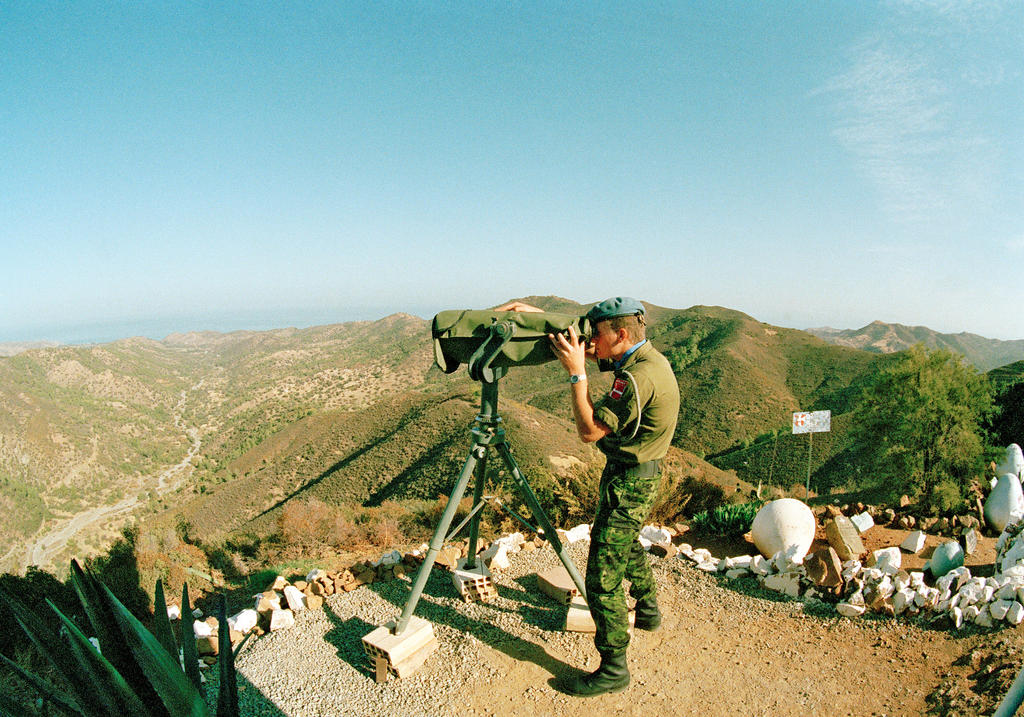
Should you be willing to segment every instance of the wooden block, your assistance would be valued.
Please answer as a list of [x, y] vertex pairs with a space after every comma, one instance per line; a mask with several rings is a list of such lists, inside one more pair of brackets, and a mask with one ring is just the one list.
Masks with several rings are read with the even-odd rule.
[[431, 623], [414, 615], [402, 635], [394, 635], [392, 632], [398, 622], [393, 620], [371, 632], [362, 639], [364, 650], [374, 665], [377, 655], [387, 659], [390, 667], [394, 670], [405, 661], [410, 658], [425, 646], [432, 643], [436, 649], [436, 642]]
[[[565, 631], [588, 633], [596, 633], [596, 627], [587, 605], [582, 596], [575, 596], [569, 604], [566, 617]], [[635, 613], [630, 610], [628, 614], [631, 629], [635, 620]]]
[[542, 592], [561, 604], [568, 604], [580, 593], [568, 573], [564, 566], [559, 565], [546, 571], [537, 574], [538, 587]]

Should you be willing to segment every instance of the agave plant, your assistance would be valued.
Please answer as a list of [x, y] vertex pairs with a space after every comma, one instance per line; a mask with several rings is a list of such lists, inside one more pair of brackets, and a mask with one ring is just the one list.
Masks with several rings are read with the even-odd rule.
[[763, 502], [759, 501], [749, 502], [750, 503], [721, 505], [710, 511], [704, 511], [693, 516], [692, 523], [694, 528], [712, 535], [728, 537], [741, 535], [749, 530], [754, 519]]
[[[62, 625], [57, 631], [10, 595], [0, 591], [0, 599], [7, 603], [23, 630], [49, 663], [62, 684], [57, 686], [1, 655], [2, 661], [40, 693], [45, 710], [49, 706], [67, 714], [103, 717], [124, 717], [128, 715], [151, 715], [155, 717], [209, 716], [198, 666], [193, 617], [186, 583], [182, 592], [181, 652], [169, 622], [162, 583], [156, 582], [154, 633], [141, 624], [101, 581], [72, 561], [70, 579], [82, 605], [90, 626], [99, 643], [99, 650], [73, 621], [47, 600]], [[226, 617], [226, 602], [221, 595], [218, 608], [220, 685], [216, 713], [218, 717], [239, 716], [234, 660]], [[0, 715], [16, 717], [39, 713], [18, 702], [14, 696], [0, 691]]]

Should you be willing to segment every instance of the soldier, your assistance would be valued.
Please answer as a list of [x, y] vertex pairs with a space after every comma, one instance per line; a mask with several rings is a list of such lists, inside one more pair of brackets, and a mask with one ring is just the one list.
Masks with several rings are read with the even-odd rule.
[[[669, 361], [646, 340], [645, 307], [635, 299], [617, 296], [598, 303], [587, 314], [593, 331], [590, 340], [583, 344], [572, 327], [567, 334], [548, 335], [554, 352], [569, 375], [573, 412], [579, 436], [585, 442], [595, 442], [607, 459], [600, 481], [597, 512], [593, 523], [586, 575], [587, 600], [596, 626], [595, 645], [602, 659], [599, 668], [566, 684], [567, 691], [581, 697], [625, 690], [630, 680], [625, 654], [629, 641], [628, 611], [622, 585], [624, 577], [631, 581], [630, 594], [635, 600], [635, 628], [655, 631], [661, 623], [654, 579], [638, 534], [652, 507], [660, 481], [661, 462], [671, 442], [679, 411], [679, 389]], [[585, 357], [597, 360], [600, 370], [615, 370], [612, 388], [594, 404], [590, 397], [585, 369]], [[500, 308], [524, 311], [539, 309], [517, 302]]]

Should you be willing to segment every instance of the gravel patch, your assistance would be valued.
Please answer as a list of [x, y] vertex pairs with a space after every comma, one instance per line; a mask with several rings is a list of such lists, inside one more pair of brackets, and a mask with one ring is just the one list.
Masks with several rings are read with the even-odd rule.
[[[510, 567], [493, 573], [499, 597], [490, 603], [467, 603], [457, 596], [448, 572], [435, 565], [415, 614], [431, 622], [440, 646], [415, 675], [376, 685], [362, 648], [361, 637], [399, 615], [410, 591], [413, 574], [406, 579], [377, 583], [327, 597], [322, 610], [298, 613], [295, 627], [269, 634], [246, 645], [237, 661], [240, 709], [244, 715], [286, 715], [290, 717], [329, 715], [465, 715], [468, 695], [501, 676], [486, 655], [485, 646], [519, 660], [534, 660], [556, 674], [575, 668], [593, 669], [598, 660], [591, 634], [562, 632], [566, 610], [539, 591], [534, 574], [561, 564], [553, 550], [547, 545], [535, 551], [510, 554]], [[687, 567], [682, 560], [650, 558], [661, 591], [686, 589], [694, 602], [722, 604], [713, 578]], [[580, 570], [585, 570], [588, 542], [583, 541], [567, 547]], [[216, 696], [217, 670], [207, 671], [211, 704]], [[532, 699], [528, 688], [523, 700]], [[546, 684], [536, 690], [550, 691]]]

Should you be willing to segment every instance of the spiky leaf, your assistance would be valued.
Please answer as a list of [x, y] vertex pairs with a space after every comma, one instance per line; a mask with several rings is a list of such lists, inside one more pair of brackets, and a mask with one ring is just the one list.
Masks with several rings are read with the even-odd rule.
[[116, 618], [130, 650], [168, 710], [175, 717], [189, 715], [200, 717], [206, 715], [206, 707], [202, 696], [184, 675], [177, 660], [172, 658], [154, 636], [123, 606], [106, 586], [100, 583], [108, 604]]
[[202, 679], [198, 667], [198, 658], [194, 627], [194, 619], [190, 602], [187, 583], [183, 585], [182, 596], [181, 640], [182, 646], [182, 657], [185, 673], [197, 690], [203, 691]]
[[[82, 709], [73, 697], [58, 689], [42, 678], [28, 671], [0, 653], [0, 660], [13, 670], [40, 693], [52, 701], [59, 707], [70, 714], [82, 714]], [[17, 705], [6, 693], [0, 692], [0, 696], [8, 700], [8, 705]], [[27, 712], [23, 709], [16, 712], [17, 717], [20, 717]]]
[[155, 607], [153, 623], [155, 636], [174, 661], [178, 659], [178, 648], [170, 624], [162, 581], [158, 579], [156, 583], [154, 603]]
[[217, 717], [239, 717], [237, 685], [234, 657], [230, 640], [230, 629], [227, 622], [226, 611], [226, 598], [220, 594], [218, 608], [218, 622], [219, 636], [218, 640], [219, 666], [219, 675], [220, 679], [217, 708]]

